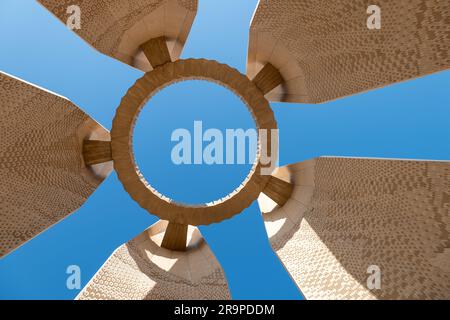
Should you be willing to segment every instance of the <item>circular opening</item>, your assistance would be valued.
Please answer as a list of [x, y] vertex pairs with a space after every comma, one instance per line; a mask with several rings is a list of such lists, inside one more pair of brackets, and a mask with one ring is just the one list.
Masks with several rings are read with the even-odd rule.
[[[143, 208], [162, 219], [181, 224], [200, 225], [206, 225], [227, 219], [241, 212], [257, 199], [270, 178], [271, 165], [276, 162], [276, 155], [272, 157], [272, 140], [270, 132], [277, 129], [277, 125], [273, 113], [268, 102], [261, 91], [248, 78], [229, 66], [214, 61], [202, 59], [186, 59], [166, 64], [147, 73], [131, 87], [121, 101], [114, 118], [111, 133], [111, 148], [115, 171], [124, 188], [135, 201]], [[243, 100], [248, 107], [255, 121], [258, 131], [261, 135], [257, 134], [257, 156], [253, 168], [245, 181], [233, 192], [219, 201], [212, 202], [200, 205], [188, 205], [176, 202], [165, 196], [153, 188], [145, 179], [136, 164], [132, 144], [133, 129], [140, 112], [148, 100], [154, 96], [162, 89], [178, 81], [195, 80], [206, 80], [221, 84], [235, 93]]]
[[257, 134], [255, 122], [245, 103], [231, 91], [215, 83], [202, 80], [185, 80], [171, 85], [156, 93], [143, 107], [135, 124], [133, 136], [133, 149], [135, 162], [147, 182], [159, 193], [176, 202], [191, 205], [206, 204], [223, 199], [241, 187], [254, 169], [257, 150]]

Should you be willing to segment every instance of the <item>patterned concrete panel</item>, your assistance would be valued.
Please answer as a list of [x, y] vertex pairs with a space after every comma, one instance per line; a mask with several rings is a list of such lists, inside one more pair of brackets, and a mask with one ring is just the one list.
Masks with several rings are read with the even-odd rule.
[[87, 168], [84, 163], [82, 155], [82, 143], [84, 139], [109, 140], [109, 132], [102, 127], [67, 99], [59, 96], [0, 72], [0, 258], [78, 209], [93, 192], [105, 177], [112, 169], [112, 164], [108, 163]]
[[168, 222], [162, 220], [157, 223], [132, 240], [117, 249], [80, 293], [76, 299], [83, 300], [156, 300], [231, 299], [226, 279], [221, 267], [197, 228], [189, 227], [188, 236], [188, 246], [186, 252], [178, 252], [165, 249], [160, 246]]
[[72, 13], [68, 10], [69, 6], [76, 5], [80, 8], [81, 28], [72, 30], [83, 39], [100, 52], [147, 72], [152, 69], [140, 46], [153, 38], [165, 36], [167, 41], [172, 60], [178, 59], [185, 43], [197, 11], [197, 0], [95, 0], [37, 0], [66, 25]]
[[[376, 1], [366, 0], [260, 0], [251, 24], [247, 74], [253, 78], [267, 61], [278, 68], [286, 82], [267, 95], [271, 101], [318, 103], [350, 95], [436, 72], [450, 67], [450, 2], [446, 0], [380, 0]], [[369, 30], [367, 26], [367, 8], [375, 3], [381, 8], [381, 29]]]
[[[349, 158], [327, 158], [312, 160], [280, 168], [275, 174], [278, 178], [295, 183], [295, 188], [290, 200], [281, 209], [265, 196], [259, 199], [271, 245], [307, 299], [450, 299], [450, 162]], [[373, 265], [378, 266], [381, 272], [381, 288], [370, 290], [367, 284], [369, 277], [368, 268]]]

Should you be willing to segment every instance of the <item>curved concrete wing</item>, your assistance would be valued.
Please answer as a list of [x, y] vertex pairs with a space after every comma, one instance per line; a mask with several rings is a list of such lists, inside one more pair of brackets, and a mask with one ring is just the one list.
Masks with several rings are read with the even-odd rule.
[[[373, 3], [365, 1], [336, 0], [332, 1], [304, 0], [261, 0], [251, 22], [247, 72], [251, 79], [268, 63], [276, 67], [284, 78], [284, 82], [269, 93], [266, 98], [273, 101], [311, 103], [319, 103], [350, 95], [436, 72], [450, 67], [450, 2], [446, 0], [429, 1], [425, 0], [379, 0], [375, 2], [381, 11], [379, 16], [377, 9], [369, 8]], [[368, 29], [368, 23], [372, 27], [372, 17], [380, 17], [381, 29]]]
[[84, 139], [110, 140], [109, 132], [102, 127], [66, 98], [61, 97], [6, 74], [0, 71], [0, 257], [8, 253], [78, 209], [93, 192], [112, 169], [112, 162], [87, 167], [84, 162], [82, 150]]
[[160, 247], [168, 222], [161, 220], [137, 237], [118, 248], [77, 296], [78, 300], [165, 300], [230, 299], [230, 294], [223, 270], [197, 228], [190, 226], [188, 232], [188, 245], [186, 251], [173, 251]]
[[[164, 36], [166, 40], [172, 61], [176, 61], [180, 55], [189, 33], [197, 11], [197, 0], [99, 0], [95, 1], [89, 0], [37, 0], [66, 25], [69, 20], [69, 26], [78, 28], [73, 29], [80, 37], [100, 52], [146, 72], [152, 69], [140, 46], [152, 39]], [[79, 26], [74, 23], [73, 15], [78, 12], [73, 10], [74, 5], [79, 7]]]
[[403, 160], [324, 157], [280, 168], [275, 174], [278, 178], [295, 184], [291, 197], [281, 208], [264, 195], [260, 196], [259, 202], [271, 244], [288, 271], [307, 299], [450, 299], [450, 162]]

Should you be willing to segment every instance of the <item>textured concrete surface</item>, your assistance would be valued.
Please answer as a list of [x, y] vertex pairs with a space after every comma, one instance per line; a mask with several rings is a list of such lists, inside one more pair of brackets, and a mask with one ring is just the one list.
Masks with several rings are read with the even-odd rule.
[[[263, 194], [259, 199], [271, 245], [307, 299], [450, 299], [450, 162], [390, 160], [386, 159], [331, 158], [326, 157], [279, 168], [275, 176], [295, 184], [292, 198], [281, 208]], [[381, 289], [368, 290], [367, 281], [370, 275], [367, 271], [370, 265], [379, 266], [381, 273]]]
[[[128, 90], [116, 112], [111, 132], [112, 155], [114, 160], [114, 168], [125, 189], [130, 195], [142, 208], [164, 220], [185, 225], [206, 225], [222, 221], [240, 213], [257, 199], [271, 175], [264, 175], [262, 170], [270, 168], [277, 160], [278, 152], [272, 152], [272, 129], [277, 129], [277, 124], [269, 104], [258, 87], [244, 75], [237, 70], [215, 61], [203, 59], [187, 59], [165, 64], [146, 74], [141, 78]], [[132, 139], [134, 123], [145, 104], [156, 92], [175, 82], [193, 79], [211, 81], [223, 86], [234, 92], [245, 103], [255, 122], [257, 130], [265, 130], [267, 134], [267, 139], [258, 131], [258, 151], [262, 150], [265, 140], [267, 141], [266, 154], [271, 155], [271, 163], [263, 163], [259, 160], [264, 152], [258, 152], [258, 156], [249, 174], [237, 189], [219, 200], [196, 206], [179, 203], [161, 194], [148, 183], [140, 172], [134, 160], [131, 141]]]

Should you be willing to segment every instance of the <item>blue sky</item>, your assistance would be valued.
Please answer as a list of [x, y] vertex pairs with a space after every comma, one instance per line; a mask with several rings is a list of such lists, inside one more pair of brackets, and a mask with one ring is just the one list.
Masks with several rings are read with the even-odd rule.
[[[450, 160], [450, 71], [440, 73], [320, 105], [272, 103], [280, 131], [280, 165], [324, 155]], [[121, 98], [142, 73], [95, 51], [33, 0], [1, 0], [0, 5], [0, 70], [41, 86], [69, 98], [108, 129]], [[73, 299], [79, 291], [66, 289], [66, 266], [75, 264], [81, 267], [83, 286], [87, 282], [113, 251], [157, 220], [135, 204], [123, 189], [113, 172], [80, 210], [0, 261], [0, 298]], [[178, 127], [191, 128], [195, 120], [202, 120], [206, 128], [248, 128], [254, 125], [242, 103], [226, 90], [211, 84], [195, 82], [169, 88], [156, 97], [143, 112], [136, 129], [135, 148], [138, 163], [146, 176], [161, 191], [179, 200], [193, 203], [220, 197], [236, 187], [248, 170], [248, 166], [187, 166], [174, 168], [170, 161], [170, 132]], [[298, 299], [302, 296], [269, 247], [258, 206], [255, 202], [251, 207], [232, 219], [200, 229], [224, 268], [234, 299]], [[248, 28], [257, 0], [201, 0], [198, 13], [182, 57], [207, 58], [226, 63], [244, 72], [248, 40]]]

